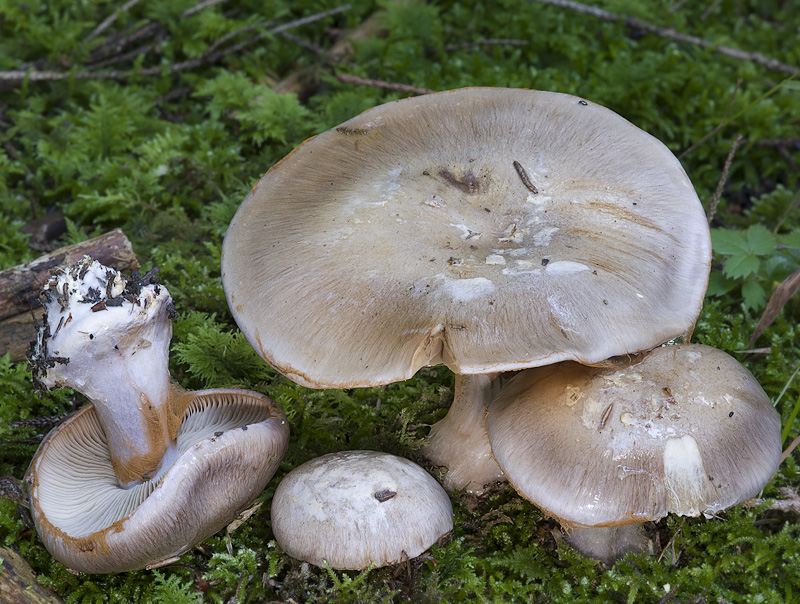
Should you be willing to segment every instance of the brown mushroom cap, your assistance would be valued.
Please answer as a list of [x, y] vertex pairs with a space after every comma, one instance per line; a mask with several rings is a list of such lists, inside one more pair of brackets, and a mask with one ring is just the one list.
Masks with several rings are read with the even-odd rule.
[[748, 370], [727, 354], [708, 346], [684, 344], [657, 348], [642, 361], [619, 368], [592, 368], [569, 362], [524, 371], [513, 378], [489, 407], [486, 423], [493, 454], [510, 481], [522, 496], [572, 527], [613, 526], [659, 519], [671, 512], [685, 516], [710, 515], [755, 496], [775, 474], [781, 457], [780, 421], [767, 396]]
[[272, 528], [278, 543], [289, 555], [319, 566], [327, 564], [336, 569], [364, 569], [373, 564], [380, 567], [418, 556], [453, 528], [452, 506], [446, 493], [436, 480], [420, 467], [407, 459], [375, 451], [342, 451], [313, 459], [292, 470], [279, 484], [274, 495], [271, 508]]
[[528, 90], [470, 88], [411, 98], [378, 106], [306, 142], [269, 171], [253, 188], [232, 220], [223, 245], [222, 278], [229, 305], [242, 332], [267, 361], [293, 380], [311, 387], [371, 386], [408, 378], [424, 365], [444, 363], [457, 373], [499, 372], [567, 360], [589, 363], [657, 345], [686, 331], [695, 322], [706, 287], [710, 257], [710, 241], [704, 213], [690, 182], [676, 158], [662, 143], [606, 108], [570, 95]]
[[52, 431], [43, 442], [32, 461], [26, 476], [30, 485], [31, 507], [38, 532], [45, 546], [54, 557], [71, 569], [89, 573], [118, 572], [142, 568], [180, 554], [225, 526], [261, 492], [280, 464], [288, 444], [288, 425], [282, 411], [267, 397], [251, 391], [219, 389], [197, 392], [186, 410], [177, 440], [176, 459], [161, 477], [126, 489], [121, 487], [112, 464], [105, 436], [93, 406], [89, 404]]

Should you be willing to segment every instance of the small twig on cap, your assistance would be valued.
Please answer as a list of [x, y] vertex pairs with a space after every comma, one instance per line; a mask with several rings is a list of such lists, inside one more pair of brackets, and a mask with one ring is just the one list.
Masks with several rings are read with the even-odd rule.
[[336, 75], [337, 79], [345, 83], [349, 83], [355, 85], [370, 86], [414, 94], [419, 95], [429, 94], [436, 92], [435, 90], [427, 89], [404, 84], [387, 82], [382, 80], [368, 79], [348, 74], [340, 73]]
[[715, 191], [709, 204], [708, 217], [708, 223], [710, 224], [715, 216], [717, 207], [721, 198], [722, 192], [726, 183], [729, 170], [735, 153], [743, 138], [741, 134], [737, 134], [725, 161], [721, 175]]

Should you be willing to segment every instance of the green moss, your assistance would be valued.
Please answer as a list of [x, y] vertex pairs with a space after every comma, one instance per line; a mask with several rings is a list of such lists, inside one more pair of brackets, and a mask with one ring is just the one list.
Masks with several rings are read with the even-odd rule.
[[[72, 575], [43, 549], [16, 502], [0, 498], [0, 542], [18, 547], [46, 583], [68, 602], [259, 602], [278, 600], [345, 602], [506, 602], [788, 602], [798, 598], [798, 517], [762, 507], [731, 509], [715, 520], [670, 518], [658, 524], [662, 550], [654, 557], [630, 556], [609, 569], [572, 551], [554, 524], [507, 487], [481, 498], [455, 495], [455, 531], [421, 558], [394, 567], [355, 573], [313, 568], [287, 557], [272, 540], [268, 505], [278, 480], [293, 467], [313, 457], [339, 449], [378, 448], [419, 461], [418, 450], [430, 424], [444, 416], [452, 396], [453, 375], [441, 367], [422, 370], [412, 380], [375, 389], [312, 391], [300, 387], [267, 368], [238, 331], [227, 309], [218, 272], [222, 238], [235, 209], [258, 177], [305, 138], [380, 103], [407, 95], [400, 91], [341, 82], [338, 73], [434, 89], [479, 85], [538, 88], [582, 95], [613, 109], [681, 153], [708, 135], [728, 114], [728, 123], [681, 159], [703, 202], [708, 207], [736, 133], [747, 139], [733, 159], [713, 226], [775, 236], [772, 248], [748, 259], [750, 272], [723, 275], [725, 254], [715, 257], [715, 270], [728, 279], [704, 307], [693, 338], [735, 354], [757, 377], [776, 406], [791, 439], [800, 429], [791, 419], [800, 391], [799, 303], [792, 299], [755, 345], [769, 354], [744, 354], [765, 297], [799, 264], [798, 148], [779, 141], [797, 138], [800, 87], [780, 73], [704, 49], [537, 2], [456, 0], [430, 2], [354, 0], [350, 9], [291, 31], [311, 44], [246, 28], [266, 21], [285, 22], [339, 6], [331, 0], [230, 0], [184, 16], [196, 3], [140, 1], [90, 41], [90, 33], [123, 3], [8, 0], [0, 4], [0, 69], [73, 70], [72, 78], [54, 82], [28, 82], [0, 87], [0, 269], [37, 257], [19, 227], [53, 208], [68, 216], [68, 234], [53, 246], [118, 227], [126, 231], [144, 268], [157, 265], [180, 314], [174, 325], [172, 374], [185, 388], [240, 386], [266, 392], [285, 409], [293, 434], [287, 455], [249, 520], [231, 532], [222, 531], [163, 569], [104, 576]], [[790, 2], [678, 3], [655, 0], [608, 0], [595, 5], [795, 65], [800, 64], [795, 34], [800, 18]], [[64, 391], [35, 396], [24, 367], [0, 356], [0, 474], [21, 478], [46, 428], [14, 422], [54, 416], [82, 405], [84, 397]], [[382, 24], [372, 37], [353, 44], [352, 54], [335, 64], [313, 48], [330, 48], [337, 35], [378, 13]], [[764, 492], [769, 498], [800, 485], [795, 452]], [[86, 80], [73, 74], [106, 69], [131, 70], [158, 67], [158, 75]], [[275, 93], [275, 84], [299, 73], [299, 95]], [[170, 66], [205, 58], [193, 67], [170, 71]], [[143, 36], [135, 43], [118, 45], [136, 30]], [[242, 43], [236, 53], [214, 54]], [[121, 56], [138, 47], [138, 57]]]

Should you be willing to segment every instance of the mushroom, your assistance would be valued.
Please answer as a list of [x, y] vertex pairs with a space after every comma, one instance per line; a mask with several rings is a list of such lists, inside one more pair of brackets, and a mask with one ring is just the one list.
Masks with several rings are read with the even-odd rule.
[[168, 291], [152, 279], [155, 272], [127, 278], [87, 257], [53, 278], [43, 287], [44, 322], [29, 353], [29, 362], [38, 388], [72, 387], [93, 401], [47, 435], [27, 470], [32, 512], [40, 537], [52, 555], [71, 569], [92, 573], [117, 572], [155, 565], [184, 551], [226, 525], [259, 494], [276, 470], [288, 445], [288, 425], [280, 409], [266, 397], [251, 391], [226, 389], [186, 392], [170, 381], [167, 363], [173, 308]]
[[[780, 419], [763, 390], [746, 368], [724, 352], [704, 345], [684, 344], [659, 347], [641, 359], [622, 362], [615, 367], [589, 367], [570, 362], [526, 370], [511, 379], [491, 405], [485, 420], [493, 454], [516, 491], [570, 529], [589, 527], [620, 527], [659, 519], [670, 513], [687, 516], [712, 515], [755, 496], [775, 474], [781, 457]], [[575, 532], [591, 555], [609, 560], [625, 553], [625, 542], [642, 543], [632, 532], [606, 531]]]
[[420, 467], [407, 459], [375, 451], [346, 451], [333, 453], [308, 461], [289, 472], [278, 485], [272, 501], [271, 518], [273, 532], [280, 547], [291, 556], [318, 566], [355, 570], [389, 565], [418, 556], [453, 528], [453, 511], [448, 495], [435, 479]]
[[[612, 356], [650, 349], [691, 329], [701, 306], [710, 264], [710, 236], [702, 207], [680, 163], [662, 143], [604, 107], [570, 95], [530, 90], [468, 88], [395, 101], [372, 109], [304, 143], [265, 174], [242, 203], [230, 225], [223, 244], [222, 281], [233, 316], [250, 343], [275, 368], [298, 383], [314, 388], [375, 386], [409, 378], [422, 366], [444, 363], [458, 375], [497, 373], [569, 360], [592, 364]], [[434, 430], [427, 453], [461, 476], [451, 487], [479, 485], [496, 468], [472, 478], [468, 459], [450, 445], [447, 423]], [[462, 416], [479, 418], [487, 401], [455, 393], [456, 405], [476, 405]], [[478, 459], [486, 459], [490, 451], [477, 443]], [[465, 433], [483, 430], [478, 423]]]

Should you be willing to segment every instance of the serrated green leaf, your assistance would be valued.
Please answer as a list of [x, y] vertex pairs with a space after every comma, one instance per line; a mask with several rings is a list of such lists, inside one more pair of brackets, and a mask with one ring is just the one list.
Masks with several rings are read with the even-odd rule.
[[749, 280], [744, 283], [742, 287], [742, 293], [744, 304], [747, 308], [754, 310], [759, 310], [763, 308], [766, 302], [766, 293], [762, 286], [757, 281]]
[[795, 230], [787, 234], [779, 235], [778, 238], [778, 242], [782, 245], [788, 248], [800, 250], [800, 230]]
[[726, 276], [733, 279], [741, 279], [757, 272], [760, 266], [760, 260], [754, 255], [745, 253], [732, 256], [726, 260], [723, 266], [723, 271]]
[[741, 231], [735, 231], [727, 229], [711, 229], [711, 235], [712, 245], [714, 252], [727, 255], [738, 254], [748, 251], [747, 243], [745, 237], [745, 233]]
[[736, 280], [725, 277], [721, 271], [712, 271], [709, 278], [707, 293], [708, 296], [720, 296], [725, 294], [734, 288], [739, 283]]
[[750, 225], [746, 235], [746, 239], [748, 250], [755, 255], [768, 255], [773, 253], [775, 249], [775, 236], [764, 226], [760, 224]]

